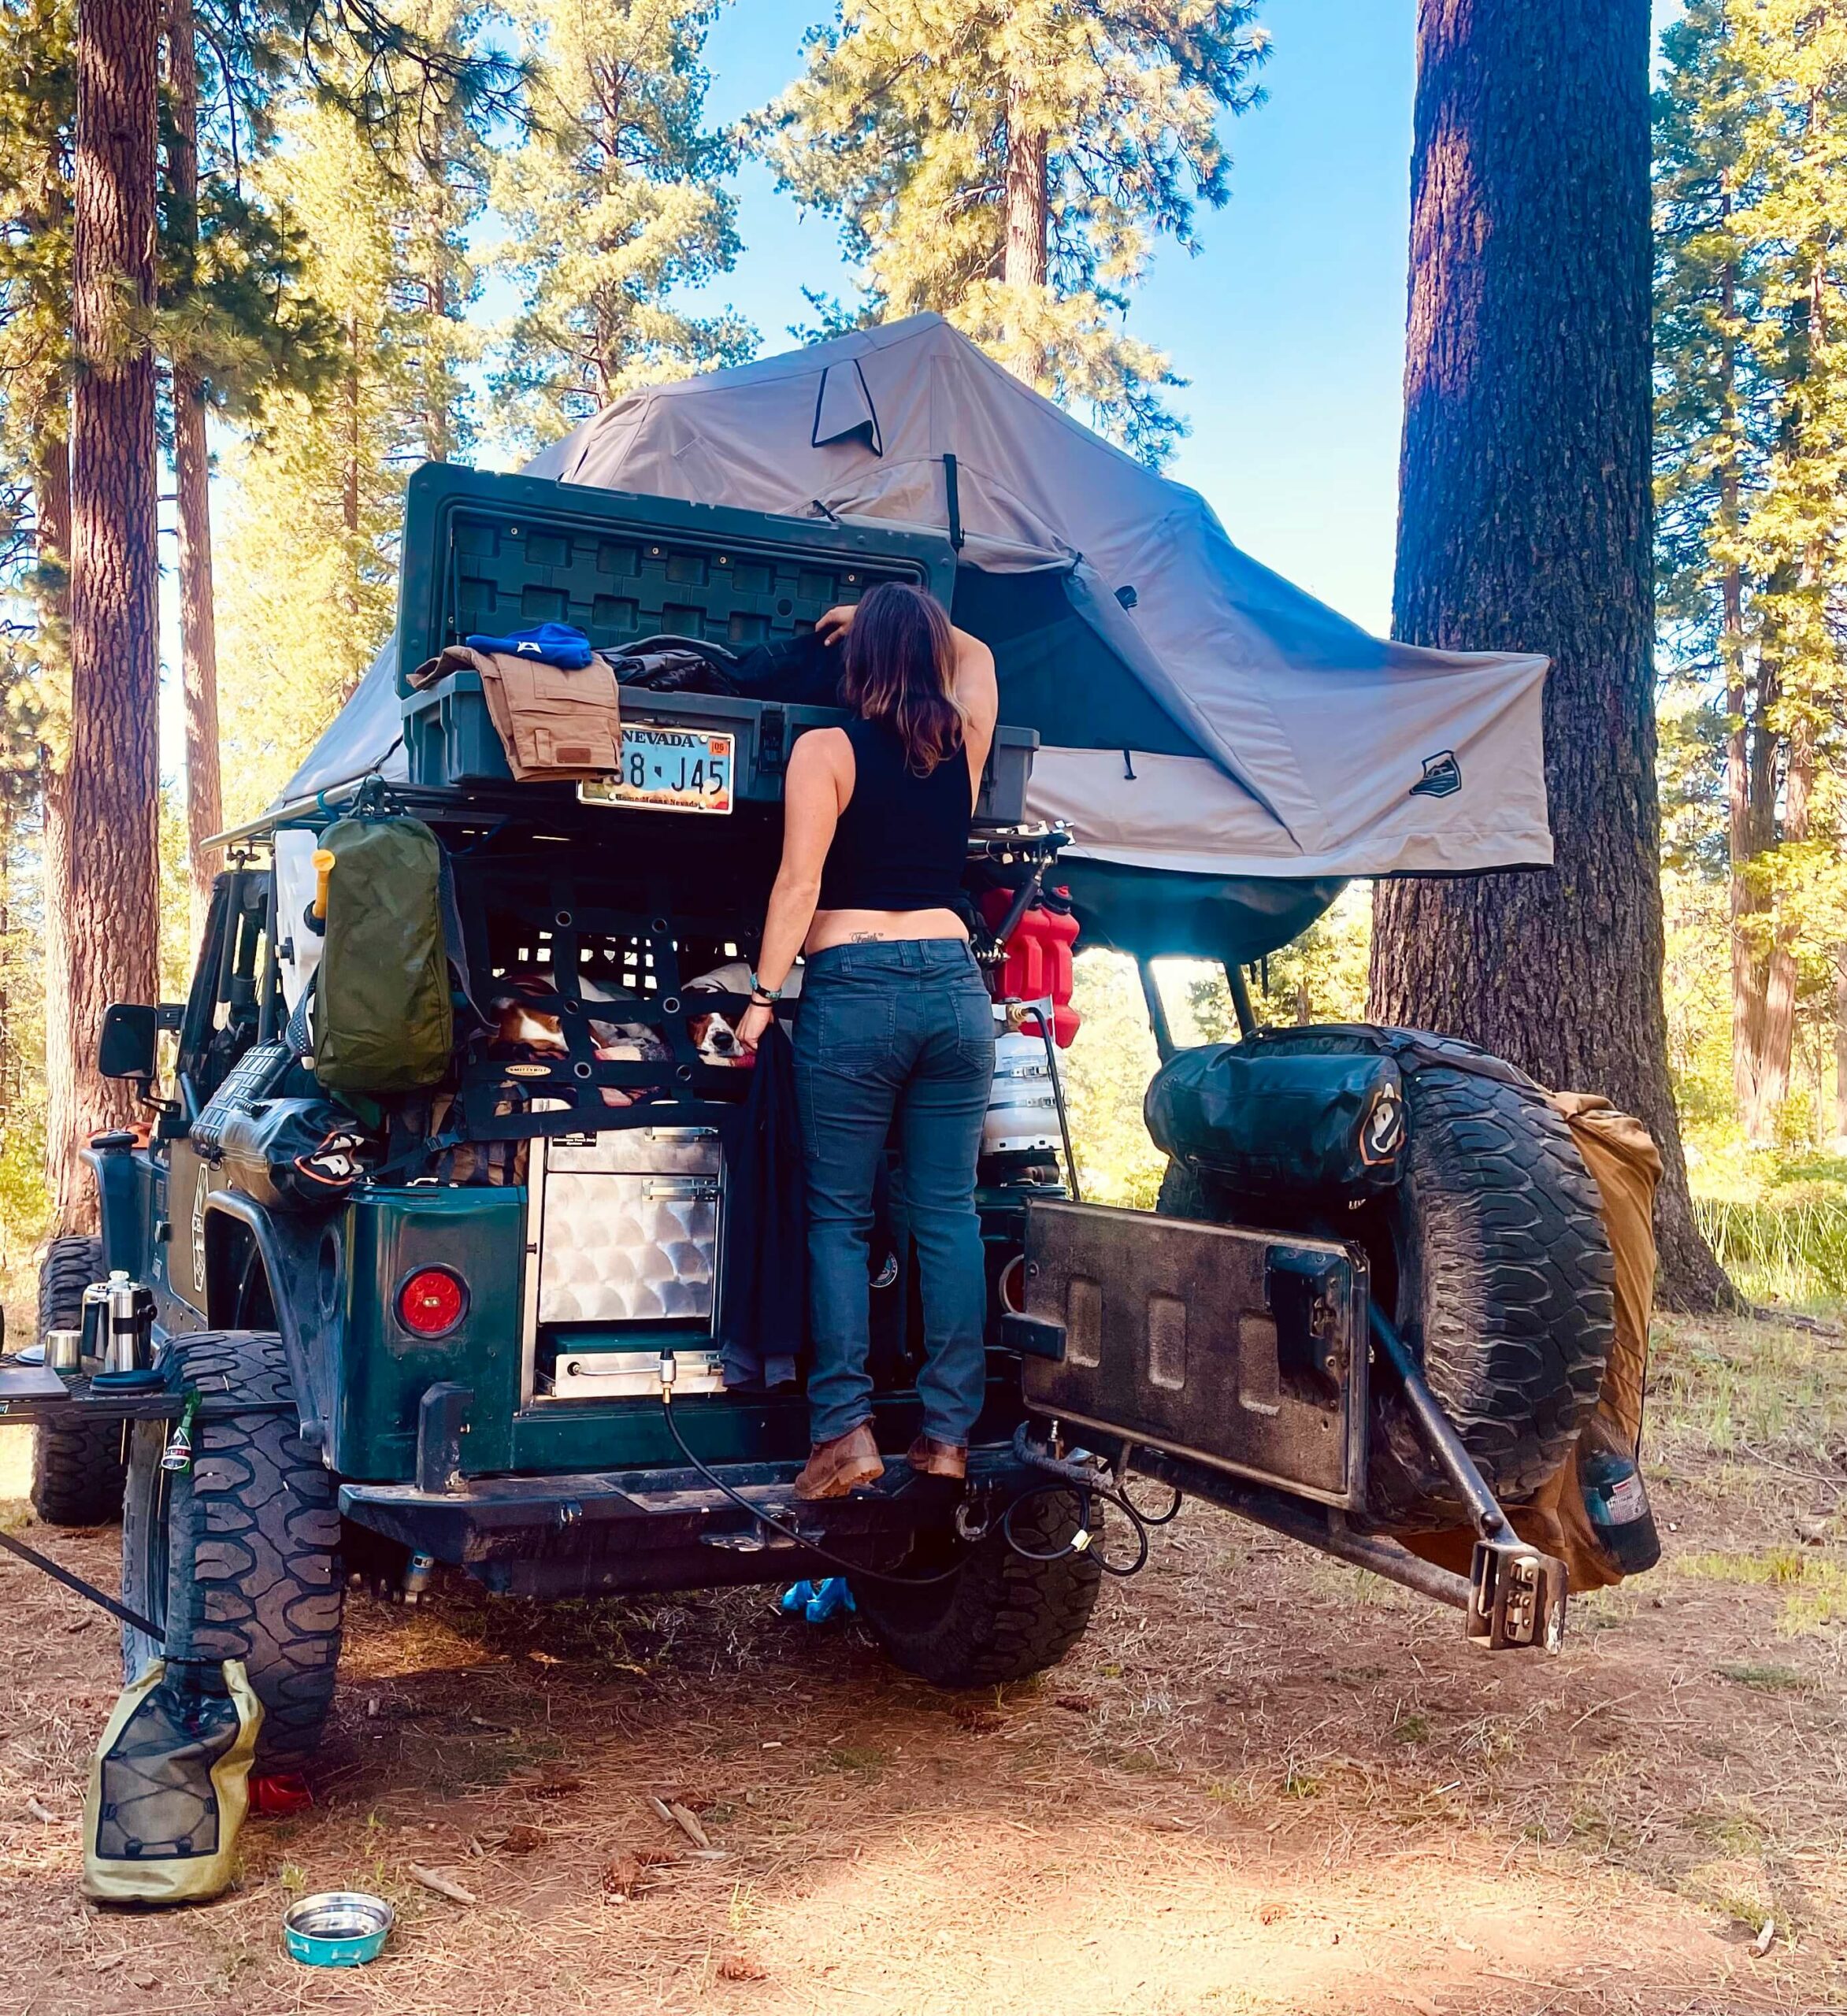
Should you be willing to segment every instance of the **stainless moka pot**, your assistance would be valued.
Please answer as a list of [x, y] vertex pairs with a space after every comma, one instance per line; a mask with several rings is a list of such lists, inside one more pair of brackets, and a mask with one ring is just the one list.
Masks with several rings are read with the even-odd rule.
[[108, 1327], [104, 1370], [113, 1374], [144, 1371], [151, 1366], [154, 1299], [150, 1291], [131, 1279], [124, 1272], [113, 1272], [106, 1285]]

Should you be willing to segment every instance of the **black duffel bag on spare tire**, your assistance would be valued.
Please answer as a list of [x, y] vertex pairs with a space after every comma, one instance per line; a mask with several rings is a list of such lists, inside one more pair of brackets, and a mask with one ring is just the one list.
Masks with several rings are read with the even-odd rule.
[[[1259, 1171], [1244, 1179], [1221, 1157], [1217, 1169], [1173, 1160], [1157, 1207], [1163, 1214], [1311, 1232], [1358, 1241], [1368, 1251], [1373, 1296], [1393, 1314], [1477, 1466], [1504, 1503], [1526, 1498], [1567, 1458], [1597, 1399], [1614, 1332], [1614, 1269], [1595, 1183], [1545, 1093], [1518, 1069], [1471, 1044], [1420, 1032], [1358, 1025], [1263, 1031], [1228, 1050], [1271, 1057], [1390, 1058], [1403, 1084], [1407, 1121], [1399, 1183], [1374, 1196], [1279, 1197]], [[1367, 1473], [1368, 1513], [1376, 1525], [1408, 1531], [1448, 1523], [1461, 1510], [1452, 1488], [1426, 1451], [1389, 1374], [1374, 1373]], [[1176, 1058], [1149, 1088], [1151, 1121], [1163, 1076], [1181, 1065]]]

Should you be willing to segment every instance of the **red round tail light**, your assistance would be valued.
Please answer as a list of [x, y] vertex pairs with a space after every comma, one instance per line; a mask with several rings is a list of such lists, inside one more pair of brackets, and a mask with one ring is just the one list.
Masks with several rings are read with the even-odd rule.
[[460, 1321], [467, 1308], [467, 1288], [460, 1277], [447, 1268], [419, 1269], [402, 1284], [397, 1299], [397, 1313], [402, 1326], [420, 1337], [436, 1337], [445, 1334]]

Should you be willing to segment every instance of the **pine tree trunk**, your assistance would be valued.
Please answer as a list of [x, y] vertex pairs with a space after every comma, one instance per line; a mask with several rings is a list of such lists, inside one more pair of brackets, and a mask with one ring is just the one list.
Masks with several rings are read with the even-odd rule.
[[[137, 1115], [132, 1090], [101, 1078], [94, 1058], [104, 1009], [111, 999], [154, 1001], [158, 989], [157, 538], [154, 361], [145, 324], [154, 299], [157, 0], [81, 0], [78, 9], [73, 324], [76, 366], [72, 429], [72, 730], [61, 897], [70, 953], [66, 1028], [74, 1046], [74, 1136], [132, 1123]], [[68, 1135], [55, 1151], [67, 1155], [75, 1143]]]
[[1044, 287], [1048, 276], [1048, 144], [1045, 132], [1027, 124], [1023, 113], [1025, 92], [1017, 84], [1009, 90], [1010, 126], [1006, 160], [1004, 195], [1005, 233], [1003, 278], [1008, 286], [1023, 287]]
[[[1048, 275], [1048, 139], [1043, 129], [1029, 124], [1024, 113], [1025, 92], [1016, 83], [1009, 91], [1009, 130], [1004, 174], [1003, 280], [1009, 287], [1022, 290], [1044, 288]], [[1046, 360], [1041, 350], [1024, 345], [1011, 361], [1031, 382], [1044, 379]]]
[[1663, 1299], [1705, 1307], [1738, 1301], [1694, 1225], [1667, 1065], [1652, 658], [1649, 0], [1419, 0], [1408, 343], [1395, 618], [1398, 635], [1422, 645], [1543, 651], [1553, 660], [1545, 696], [1545, 758], [1557, 862], [1551, 870], [1381, 884], [1375, 898], [1371, 1013], [1474, 1040], [1558, 1088], [1599, 1091], [1642, 1118], [1660, 1143], [1667, 1169], [1657, 1211]]
[[181, 366], [172, 372], [176, 487], [177, 565], [183, 676], [189, 866], [195, 936], [202, 927], [217, 862], [217, 851], [205, 843], [223, 827], [214, 599], [209, 491], [210, 468], [203, 399], [195, 376]]
[[[1790, 1095], [1793, 1058], [1798, 973], [1796, 955], [1797, 925], [1781, 917], [1776, 924], [1766, 965], [1764, 1007], [1755, 1077], [1756, 1129], [1749, 1136], [1753, 1140], [1774, 1140], [1779, 1112]], [[1797, 847], [1807, 840], [1815, 767], [1812, 736], [1800, 727], [1790, 739], [1782, 836], [1783, 843]]]
[[[40, 839], [44, 942], [45, 1072], [46, 1104], [46, 1174], [57, 1225], [76, 1232], [95, 1230], [95, 1200], [76, 1153], [82, 1138], [77, 1108], [76, 1058], [70, 1021], [69, 939], [62, 894], [66, 845], [66, 776], [51, 749], [42, 746], [39, 754], [42, 823]], [[41, 646], [61, 661], [68, 649], [70, 614], [71, 486], [69, 444], [64, 431], [47, 427], [42, 432], [35, 478], [37, 524], [35, 616]]]
[[1838, 1141], [1847, 1141], [1847, 946], [1837, 946], [1834, 955], [1834, 1007], [1835, 1080], [1834, 1133]]
[[[217, 861], [205, 842], [222, 827], [215, 621], [209, 487], [210, 468], [203, 391], [195, 372], [177, 361], [171, 370], [176, 480], [176, 554], [184, 702], [189, 872], [194, 936], [202, 928]], [[195, 253], [198, 232], [197, 67], [192, 0], [168, 0], [166, 36], [171, 132], [166, 157], [176, 227], [185, 232]]]

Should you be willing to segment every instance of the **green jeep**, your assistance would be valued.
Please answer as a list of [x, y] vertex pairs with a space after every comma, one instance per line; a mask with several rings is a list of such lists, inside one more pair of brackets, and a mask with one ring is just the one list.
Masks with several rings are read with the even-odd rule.
[[[125, 1632], [130, 1672], [154, 1652], [243, 1658], [265, 1705], [264, 1766], [294, 1769], [315, 1751], [333, 1695], [347, 1588], [388, 1583], [416, 1596], [440, 1562], [504, 1595], [577, 1597], [847, 1575], [862, 1616], [899, 1663], [948, 1687], [1012, 1681], [1059, 1661], [1086, 1629], [1104, 1571], [1131, 1572], [1185, 1492], [1456, 1605], [1484, 1644], [1556, 1644], [1565, 1592], [1560, 1564], [1515, 1537], [1506, 1514], [1567, 1461], [1596, 1399], [1611, 1338], [1611, 1264], [1593, 1188], [1563, 1124], [1520, 1075], [1460, 1045], [1389, 1030], [1255, 1032], [1240, 966], [1288, 939], [1330, 900], [1337, 884], [1281, 884], [1219, 902], [1220, 947], [1245, 1041], [1170, 1058], [1150, 1111], [1174, 1161], [1158, 1214], [1081, 1203], [1058, 1075], [1069, 980], [1019, 982], [1014, 952], [1066, 887], [1091, 941], [1135, 943], [1163, 1054], [1173, 1053], [1149, 958], [1201, 949], [1196, 918], [1141, 884], [1133, 941], [1117, 891], [1059, 864], [1066, 834], [1026, 817], [1030, 724], [1000, 735], [970, 851], [970, 917], [1006, 1038], [978, 1191], [990, 1288], [989, 1383], [964, 1489], [915, 1479], [898, 1456], [916, 1431], [920, 1319], [898, 1181], [872, 1258], [877, 1423], [886, 1479], [843, 1502], [792, 1501], [808, 1436], [800, 1384], [728, 1378], [723, 1273], [727, 1132], [751, 1080], [723, 1047], [778, 855], [781, 775], [796, 736], [838, 716], [827, 697], [751, 691], [745, 659], [795, 652], [825, 607], [892, 577], [925, 584], [997, 650], [1004, 707], [1031, 686], [1009, 670], [1046, 622], [929, 532], [720, 509], [439, 467], [412, 480], [399, 633], [353, 707], [401, 722], [402, 747], [231, 833], [186, 1002], [113, 1009], [102, 1036], [105, 1071], [140, 1082], [151, 1125], [91, 1143], [101, 1238], [55, 1241], [43, 1266], [41, 1354], [0, 1363], [0, 1413], [39, 1424], [35, 1499], [46, 1518], [90, 1523], [123, 1510], [123, 1598], [157, 1632]], [[420, 1084], [332, 1097], [316, 1067], [317, 855], [358, 834], [432, 840], [442, 910], [432, 954], [448, 1050]], [[662, 633], [700, 648], [722, 677], [624, 688], [622, 771], [580, 785], [514, 784], [477, 678], [463, 668], [414, 686], [410, 672], [470, 632], [563, 618], [610, 647]], [[77, 1339], [111, 1274], [139, 1333]], [[1432, 1566], [1400, 1540], [1459, 1526], [1470, 1573]]]

